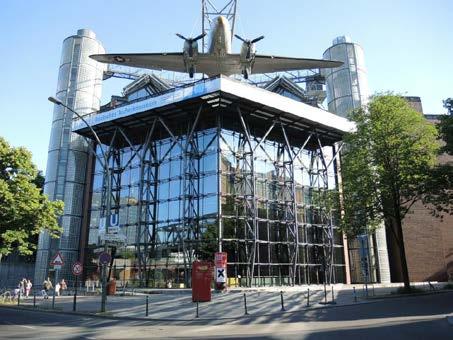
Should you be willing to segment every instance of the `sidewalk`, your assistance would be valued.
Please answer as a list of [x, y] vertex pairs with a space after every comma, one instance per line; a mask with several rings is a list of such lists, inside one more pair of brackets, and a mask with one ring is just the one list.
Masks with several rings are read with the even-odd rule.
[[[211, 302], [199, 303], [199, 319], [205, 319], [230, 320], [244, 317], [245, 312], [244, 303], [244, 293], [246, 294], [248, 315], [253, 316], [263, 316], [286, 312], [302, 312], [308, 309], [321, 308], [373, 302], [380, 299], [366, 299], [366, 292], [363, 285], [337, 285], [327, 286], [327, 304], [323, 304], [326, 300], [324, 293], [324, 287], [320, 285], [312, 286], [254, 288], [250, 289], [234, 288], [224, 293], [213, 293]], [[196, 317], [196, 303], [192, 302], [190, 289], [166, 290], [141, 289], [133, 296], [107, 296], [106, 315], [118, 317], [127, 317], [185, 321], [192, 320]], [[101, 296], [77, 296], [77, 312], [97, 314], [100, 310], [101, 302]], [[381, 296], [396, 290], [399, 284], [368, 286], [368, 296], [373, 297]], [[55, 307], [56, 311], [72, 312], [73, 302], [73, 296], [60, 296], [55, 299]], [[52, 297], [45, 301], [42, 297], [36, 297], [37, 308], [52, 309]], [[21, 300], [21, 305], [33, 307], [33, 298]], [[334, 290], [334, 300], [335, 304], [331, 304], [332, 300], [332, 286]], [[310, 291], [309, 306], [307, 306], [308, 287]], [[148, 296], [148, 314], [146, 318], [146, 300]], [[281, 290], [283, 294], [283, 312], [281, 301]], [[354, 297], [354, 286], [357, 290]]]

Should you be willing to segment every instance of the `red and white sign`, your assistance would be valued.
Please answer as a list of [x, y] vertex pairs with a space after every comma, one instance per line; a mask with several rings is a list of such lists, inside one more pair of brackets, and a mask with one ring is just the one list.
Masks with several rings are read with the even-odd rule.
[[225, 252], [216, 252], [215, 255], [215, 267], [219, 268], [223, 268], [226, 267], [227, 263], [227, 253]]
[[219, 283], [226, 283], [227, 279], [227, 275], [226, 271], [227, 267], [227, 253], [225, 252], [216, 252], [215, 255], [215, 272], [216, 282]]
[[83, 264], [78, 261], [74, 262], [74, 263], [72, 267], [72, 271], [73, 275], [78, 276], [82, 274], [83, 270]]
[[52, 259], [50, 263], [54, 268], [54, 269], [59, 270], [64, 264], [63, 257], [59, 251], [58, 251]]

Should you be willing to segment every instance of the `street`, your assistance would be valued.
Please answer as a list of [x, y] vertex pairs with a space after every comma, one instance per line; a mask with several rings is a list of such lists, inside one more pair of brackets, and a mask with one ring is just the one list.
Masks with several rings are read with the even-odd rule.
[[132, 338], [137, 339], [156, 338], [230, 338], [291, 339], [428, 339], [453, 339], [453, 326], [447, 322], [446, 315], [453, 313], [453, 292], [430, 295], [386, 299], [370, 303], [293, 312], [286, 312], [258, 315], [245, 316], [228, 320], [219, 320], [211, 319], [176, 321], [159, 321], [112, 319], [99, 317], [14, 309], [9, 307], [0, 307], [0, 338], [5, 339], [30, 339], [34, 338], [47, 339], [117, 339]]

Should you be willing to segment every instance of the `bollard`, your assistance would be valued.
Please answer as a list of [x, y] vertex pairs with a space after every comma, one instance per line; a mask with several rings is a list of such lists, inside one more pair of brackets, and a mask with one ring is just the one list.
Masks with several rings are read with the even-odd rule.
[[280, 294], [281, 300], [281, 311], [285, 311], [284, 302], [283, 293], [281, 290]]
[[75, 290], [73, 298], [73, 309], [72, 309], [75, 313], [76, 309], [76, 303], [77, 297], [77, 293]]
[[147, 294], [146, 299], [146, 309], [145, 316], [148, 316], [149, 314], [149, 297]]
[[332, 302], [331, 300], [332, 304], [335, 304], [334, 289], [333, 285], [331, 290], [332, 298]]
[[34, 292], [33, 301], [33, 307], [36, 308], [36, 292]]
[[246, 293], [243, 294], [244, 302], [244, 307], [245, 311], [244, 315], [249, 315], [248, 311], [247, 310], [247, 306]]
[[20, 303], [20, 298], [21, 294], [19, 290], [17, 298], [17, 304], [19, 307]]
[[357, 299], [356, 290], [354, 286], [353, 289], [354, 302], [357, 302]]
[[306, 306], [309, 307], [310, 305], [309, 306], [310, 300], [310, 291], [308, 287], [307, 290], [307, 302]]
[[324, 286], [324, 303], [327, 304], [327, 291], [325, 283]]
[[196, 318], [199, 318], [199, 301], [197, 301], [196, 304]]

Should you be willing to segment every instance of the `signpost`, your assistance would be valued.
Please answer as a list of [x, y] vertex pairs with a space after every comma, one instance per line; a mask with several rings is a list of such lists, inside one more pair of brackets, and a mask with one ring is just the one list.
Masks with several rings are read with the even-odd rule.
[[216, 252], [215, 255], [215, 276], [217, 289], [221, 290], [225, 288], [225, 285], [227, 281], [227, 253], [225, 252]]
[[99, 256], [99, 262], [102, 266], [102, 291], [101, 308], [101, 312], [105, 312], [106, 298], [106, 284], [107, 286], [106, 277], [106, 266], [110, 263], [111, 259], [111, 255], [108, 252], [104, 251]]
[[75, 263], [74, 261], [72, 268], [72, 272], [75, 277], [74, 290], [73, 309], [73, 311], [76, 311], [76, 307], [77, 291], [78, 280], [78, 276], [82, 274], [83, 270], [83, 266], [81, 262], [77, 261]]
[[57, 251], [57, 252], [52, 259], [50, 263], [50, 265], [54, 267], [55, 273], [54, 289], [52, 301], [52, 309], [53, 309], [55, 304], [56, 286], [59, 281], [59, 272], [64, 264], [63, 256], [61, 255], [60, 251]]

